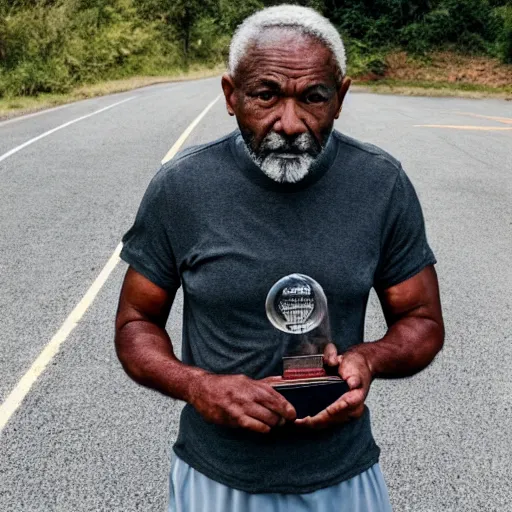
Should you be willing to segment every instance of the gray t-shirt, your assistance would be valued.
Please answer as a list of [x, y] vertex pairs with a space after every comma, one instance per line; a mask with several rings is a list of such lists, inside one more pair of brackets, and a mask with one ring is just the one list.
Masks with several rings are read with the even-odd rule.
[[[296, 184], [278, 184], [267, 177], [249, 159], [238, 130], [218, 141], [186, 150], [161, 168], [149, 185], [132, 228], [123, 237], [122, 259], [158, 286], [173, 292], [181, 285], [184, 293], [182, 361], [217, 374], [243, 374], [256, 379], [281, 373], [281, 335], [267, 320], [264, 301], [271, 286], [281, 277], [296, 272], [309, 275], [321, 284], [327, 296], [333, 338], [340, 352], [363, 341], [365, 312], [370, 288], [384, 289], [407, 279], [436, 261], [427, 243], [421, 209], [413, 187], [398, 162], [382, 150], [334, 131], [318, 164], [305, 179]], [[215, 425], [204, 420], [189, 404], [182, 411], [179, 434], [173, 449], [178, 456], [201, 473], [228, 486], [250, 492], [306, 493], [343, 481], [366, 470], [378, 460], [379, 450], [372, 436], [368, 408], [360, 419], [325, 430], [310, 430], [292, 425], [264, 434]]]

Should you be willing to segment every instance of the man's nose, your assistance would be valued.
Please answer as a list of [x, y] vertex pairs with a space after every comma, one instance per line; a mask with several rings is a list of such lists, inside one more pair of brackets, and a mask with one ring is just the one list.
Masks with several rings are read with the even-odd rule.
[[296, 136], [308, 131], [307, 127], [302, 119], [297, 114], [297, 107], [293, 98], [283, 99], [284, 103], [280, 117], [276, 122], [273, 129], [277, 132], [283, 133], [288, 136]]

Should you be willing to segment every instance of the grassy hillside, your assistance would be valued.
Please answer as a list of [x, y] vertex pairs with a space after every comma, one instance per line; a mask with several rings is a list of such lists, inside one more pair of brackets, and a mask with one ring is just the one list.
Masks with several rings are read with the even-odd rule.
[[[257, 0], [0, 0], [0, 98], [66, 93], [82, 85], [137, 76], [165, 76], [185, 72], [192, 66], [213, 67], [225, 59], [231, 34], [240, 21], [259, 8], [280, 2]], [[512, 4], [509, 0], [356, 0], [343, 2], [338, 0], [310, 0], [300, 3], [315, 7], [330, 19], [339, 29], [347, 43], [350, 74], [365, 80], [415, 80], [422, 82], [439, 79], [426, 72], [410, 73], [411, 69], [432, 68], [433, 62], [442, 65], [443, 60], [433, 56], [443, 51], [461, 58], [483, 59], [499, 67], [506, 84], [492, 80], [485, 87], [505, 87], [509, 84], [512, 59]], [[443, 80], [449, 84], [474, 83], [474, 67], [466, 73], [447, 69]], [[405, 60], [401, 77], [397, 67], [396, 54]]]

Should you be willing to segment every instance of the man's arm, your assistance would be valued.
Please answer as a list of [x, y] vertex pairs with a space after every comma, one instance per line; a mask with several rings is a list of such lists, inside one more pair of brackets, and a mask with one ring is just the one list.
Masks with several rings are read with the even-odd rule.
[[267, 383], [250, 379], [243, 375], [214, 375], [199, 368], [187, 365], [178, 360], [174, 354], [171, 341], [164, 328], [174, 299], [174, 295], [157, 286], [130, 267], [127, 272], [121, 292], [117, 314], [115, 342], [117, 354], [127, 374], [138, 383], [172, 397], [192, 404], [209, 422], [242, 427], [261, 432], [267, 432], [285, 419], [292, 420], [296, 417], [292, 406]]
[[373, 377], [390, 378], [407, 377], [419, 372], [431, 363], [435, 356], [442, 348], [444, 340], [444, 326], [441, 309], [437, 276], [433, 266], [428, 266], [415, 276], [399, 284], [384, 290], [376, 290], [388, 325], [388, 330], [386, 334], [381, 340], [357, 346], [352, 350], [365, 357]]
[[115, 346], [118, 357], [128, 375], [139, 384], [157, 390], [162, 393], [177, 399], [189, 401], [191, 394], [191, 384], [207, 372], [183, 364], [175, 356], [170, 338], [165, 330], [165, 325], [174, 299], [174, 295], [157, 286], [130, 267], [126, 274], [120, 296], [116, 320]]
[[413, 375], [428, 366], [443, 346], [444, 338], [444, 327], [441, 309], [437, 276], [433, 266], [428, 266], [410, 279], [384, 290], [377, 291], [388, 326], [385, 336], [378, 341], [356, 345], [339, 357], [339, 374], [348, 384], [351, 390], [315, 417], [297, 421], [297, 423], [317, 428], [321, 428], [333, 423], [341, 423], [362, 415], [364, 411], [364, 403], [372, 381], [375, 377], [388, 378], [395, 378]]

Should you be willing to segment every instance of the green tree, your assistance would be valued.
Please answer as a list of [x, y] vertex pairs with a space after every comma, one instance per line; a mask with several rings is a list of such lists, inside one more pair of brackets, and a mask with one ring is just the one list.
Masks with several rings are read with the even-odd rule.
[[512, 5], [503, 5], [497, 9], [497, 13], [503, 22], [497, 38], [498, 48], [499, 54], [503, 62], [512, 64]]
[[139, 11], [146, 19], [159, 20], [163, 25], [163, 32], [166, 37], [170, 39], [178, 39], [182, 45], [184, 56], [188, 59], [193, 28], [196, 23], [203, 17], [211, 16], [218, 17], [218, 2], [214, 0], [137, 0], [136, 4]]
[[219, 0], [219, 29], [224, 33], [232, 34], [236, 28], [244, 19], [265, 6], [263, 2], [259, 0]]

